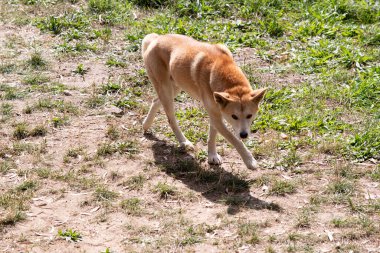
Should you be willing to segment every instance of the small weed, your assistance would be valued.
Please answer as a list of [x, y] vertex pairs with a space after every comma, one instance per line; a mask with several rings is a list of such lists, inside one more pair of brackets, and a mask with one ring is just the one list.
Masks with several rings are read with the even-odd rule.
[[13, 132], [13, 137], [17, 139], [18, 140], [24, 139], [28, 137], [29, 136], [29, 132], [27, 128], [27, 123], [18, 123], [15, 127], [15, 128]]
[[83, 147], [78, 147], [76, 148], [72, 148], [68, 149], [66, 153], [63, 158], [65, 163], [71, 162], [70, 161], [70, 159], [74, 158], [74, 159], [79, 157], [79, 156], [84, 154]]
[[328, 189], [330, 193], [341, 195], [350, 196], [354, 191], [354, 186], [350, 181], [343, 179], [338, 179], [328, 185]]
[[33, 68], [36, 69], [40, 69], [46, 66], [47, 63], [46, 62], [42, 57], [40, 52], [35, 52], [31, 55], [30, 59], [26, 62]]
[[78, 64], [77, 68], [73, 71], [73, 72], [82, 76], [84, 76], [89, 70], [89, 68], [85, 68], [83, 64]]
[[247, 222], [249, 223], [245, 223], [239, 224], [238, 229], [238, 233], [240, 237], [244, 238], [245, 242], [251, 244], [258, 244], [260, 241], [258, 234], [258, 225], [255, 223]]
[[98, 147], [97, 152], [96, 151], [97, 156], [101, 156], [106, 157], [104, 156], [109, 156], [117, 152], [117, 148], [112, 144], [110, 143], [103, 143]]
[[104, 96], [100, 95], [93, 94], [85, 101], [86, 105], [90, 108], [97, 108], [105, 104], [106, 101]]
[[294, 183], [286, 181], [276, 180], [271, 187], [269, 193], [272, 194], [276, 195], [280, 195], [284, 196], [286, 194], [291, 194], [296, 192], [296, 187]]
[[46, 76], [39, 74], [33, 74], [35, 75], [31, 75], [24, 78], [23, 83], [27, 85], [34, 86], [36, 86], [44, 84], [50, 81], [50, 78]]
[[111, 66], [115, 67], [119, 67], [123, 68], [127, 66], [127, 64], [125, 62], [119, 61], [116, 59], [112, 57], [111, 57], [106, 61], [106, 65], [111, 67]]
[[13, 161], [9, 161], [5, 160], [4, 161], [0, 161], [0, 172], [1, 174], [5, 174], [10, 170], [14, 170], [18, 167], [17, 166]]
[[139, 175], [130, 177], [124, 182], [121, 184], [131, 190], [141, 190], [143, 187], [146, 180], [146, 178], [144, 175], [140, 174]]
[[27, 114], [31, 114], [33, 111], [33, 107], [28, 105], [23, 109], [23, 113]]
[[169, 184], [159, 182], [154, 188], [154, 192], [158, 193], [160, 197], [161, 198], [165, 198], [166, 200], [169, 196], [173, 196], [175, 195], [177, 191], [175, 187], [173, 186], [167, 185]]
[[10, 116], [12, 115], [13, 105], [9, 103], [2, 103], [0, 108], [1, 112], [2, 115], [6, 116]]
[[7, 74], [11, 73], [16, 69], [16, 65], [12, 63], [8, 63], [10, 64], [0, 64], [0, 73], [3, 74]]
[[297, 222], [296, 226], [299, 227], [305, 228], [310, 227], [311, 223], [311, 212], [310, 208], [305, 207], [301, 209], [297, 217]]
[[67, 125], [68, 125], [69, 120], [67, 116], [62, 116], [64, 117], [53, 117], [51, 121], [52, 121], [53, 128], [54, 127], [56, 128], [61, 127]]
[[20, 192], [26, 191], [29, 190], [33, 190], [37, 188], [37, 183], [35, 181], [27, 180], [28, 181], [24, 181], [23, 183], [16, 187], [16, 190]]
[[109, 139], [113, 140], [117, 140], [120, 136], [120, 131], [113, 125], [112, 125], [108, 127], [106, 135]]
[[36, 137], [39, 136], [45, 136], [47, 133], [47, 128], [43, 125], [37, 125], [39, 126], [35, 126], [30, 132], [30, 136]]
[[3, 226], [7, 226], [16, 224], [18, 222], [26, 219], [26, 217], [24, 213], [19, 210], [15, 210], [8, 213], [2, 218], [0, 218], [0, 228]]
[[68, 230], [62, 231], [60, 228], [58, 231], [58, 236], [65, 238], [65, 240], [76, 242], [82, 239], [82, 237], [80, 233], [76, 231], [71, 229], [66, 229]]
[[102, 94], [106, 94], [119, 92], [122, 88], [122, 85], [117, 83], [112, 82], [108, 82], [104, 84], [101, 87]]
[[103, 186], [99, 186], [101, 187], [97, 187], [94, 193], [94, 196], [97, 201], [111, 201], [118, 197], [120, 195], [116, 193], [107, 189]]
[[52, 171], [48, 168], [40, 168], [36, 169], [36, 171], [37, 175], [41, 178], [45, 178], [43, 179], [49, 178], [52, 173]]
[[121, 201], [120, 205], [122, 209], [123, 209], [129, 214], [139, 214], [141, 210], [140, 205], [140, 200], [137, 198], [128, 198], [130, 199], [126, 199], [122, 201]]

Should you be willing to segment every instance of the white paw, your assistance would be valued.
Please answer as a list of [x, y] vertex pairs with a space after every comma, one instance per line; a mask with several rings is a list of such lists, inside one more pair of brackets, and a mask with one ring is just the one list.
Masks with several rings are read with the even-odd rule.
[[143, 128], [144, 132], [147, 132], [151, 125], [148, 123], [146, 119], [144, 120], [142, 126], [143, 124]]
[[214, 154], [209, 154], [208, 157], [208, 163], [211, 164], [216, 165], [220, 165], [222, 162], [222, 157], [216, 153]]
[[245, 163], [248, 169], [253, 170], [257, 169], [259, 166], [256, 160], [253, 158], [253, 159], [246, 163]]
[[195, 149], [194, 146], [190, 141], [186, 140], [185, 142], [181, 142], [180, 145], [180, 147], [186, 150], [193, 150]]

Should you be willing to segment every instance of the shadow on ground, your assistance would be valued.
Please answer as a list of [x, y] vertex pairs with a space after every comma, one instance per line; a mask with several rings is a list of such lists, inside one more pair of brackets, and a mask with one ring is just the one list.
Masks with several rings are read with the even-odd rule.
[[225, 170], [219, 166], [204, 166], [190, 155], [179, 148], [157, 138], [151, 134], [145, 134], [146, 138], [155, 142], [152, 147], [155, 163], [159, 167], [170, 176], [181, 181], [191, 189], [202, 193], [203, 196], [209, 200], [216, 203], [223, 203], [228, 206], [227, 211], [230, 214], [236, 214], [241, 210], [246, 208], [259, 210], [264, 209], [272, 210], [277, 212], [281, 211], [281, 207], [277, 204], [261, 200], [251, 195], [249, 190], [250, 186], [250, 182]]

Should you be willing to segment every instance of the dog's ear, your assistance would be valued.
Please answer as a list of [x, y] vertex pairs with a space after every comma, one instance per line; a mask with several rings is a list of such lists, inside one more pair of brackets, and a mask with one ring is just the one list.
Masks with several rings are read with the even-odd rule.
[[251, 94], [251, 101], [257, 103], [259, 103], [263, 98], [267, 89], [268, 88], [262, 88], [260, 89], [254, 90]]
[[216, 102], [223, 107], [225, 107], [228, 103], [229, 102], [231, 101], [229, 94], [225, 92], [215, 92], [213, 93], [215, 102]]

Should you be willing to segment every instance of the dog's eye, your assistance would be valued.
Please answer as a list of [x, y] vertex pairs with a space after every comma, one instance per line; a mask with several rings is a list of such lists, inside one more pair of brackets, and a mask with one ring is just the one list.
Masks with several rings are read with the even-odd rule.
[[249, 119], [252, 117], [252, 114], [249, 114], [249, 116], [248, 114], [246, 118]]
[[238, 117], [237, 116], [233, 114], [232, 117], [234, 120], [238, 120]]

